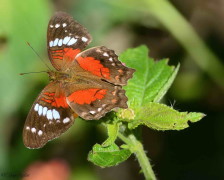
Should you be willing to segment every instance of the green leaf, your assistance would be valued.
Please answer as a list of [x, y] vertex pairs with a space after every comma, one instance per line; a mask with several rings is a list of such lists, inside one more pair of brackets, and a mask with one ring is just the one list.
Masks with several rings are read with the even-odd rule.
[[206, 115], [202, 113], [188, 112], [179, 112], [170, 107], [163, 104], [161, 104], [152, 102], [147, 105], [147, 106], [140, 108], [134, 120], [128, 124], [130, 129], [133, 129], [140, 125], [145, 125], [151, 128], [158, 130], [181, 130], [186, 128], [189, 127], [189, 126], [188, 122], [196, 122], [203, 118]]
[[169, 88], [173, 81], [177, 73], [179, 66], [175, 69], [171, 66], [167, 65], [169, 59], [164, 59], [159, 61], [155, 61], [151, 58], [148, 57], [148, 48], [145, 46], [140, 46], [133, 49], [129, 49], [122, 53], [118, 58], [123, 62], [129, 67], [135, 68], [136, 72], [134, 73], [134, 77], [130, 80], [129, 80], [128, 84], [125, 88], [127, 92], [129, 107], [134, 108], [134, 109], [142, 106], [150, 102], [154, 101], [158, 101], [164, 96], [166, 92]]
[[118, 133], [119, 129], [119, 127], [120, 123], [115, 123], [113, 124], [106, 124], [108, 136], [107, 140], [104, 142], [103, 142], [102, 146], [105, 147], [109, 146], [113, 144], [117, 138]]
[[113, 144], [107, 147], [102, 147], [101, 145], [98, 144], [94, 145], [92, 151], [91, 150], [88, 156], [88, 160], [97, 165], [104, 168], [104, 167], [108, 167], [117, 165], [122, 162], [128, 159], [131, 154], [131, 152], [127, 149], [121, 149], [115, 144]]

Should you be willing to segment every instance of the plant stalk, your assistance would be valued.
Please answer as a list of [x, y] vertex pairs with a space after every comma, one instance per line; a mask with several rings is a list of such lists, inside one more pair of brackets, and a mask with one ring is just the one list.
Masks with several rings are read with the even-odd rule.
[[131, 151], [135, 154], [137, 159], [139, 163], [146, 180], [156, 180], [156, 177], [152, 169], [152, 167], [148, 158], [146, 155], [145, 151], [144, 151], [142, 143], [138, 140], [134, 134], [131, 134], [127, 137], [120, 133], [118, 133], [118, 137], [124, 142], [127, 144]]

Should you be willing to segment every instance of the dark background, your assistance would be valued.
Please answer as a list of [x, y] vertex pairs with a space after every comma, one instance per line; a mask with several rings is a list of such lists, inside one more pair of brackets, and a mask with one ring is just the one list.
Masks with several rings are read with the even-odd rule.
[[[224, 77], [219, 77], [218, 72], [213, 65], [218, 62], [220, 69], [223, 70], [224, 48], [224, 0], [178, 0], [166, 1], [168, 5], [177, 10], [177, 19], [169, 18], [170, 12], [162, 5], [154, 12], [150, 6], [144, 6], [143, 4], [154, 0], [129, 1], [125, 0], [118, 1], [94, 0], [27, 0], [22, 1], [12, 0], [2, 0], [0, 7], [0, 101], [0, 173], [8, 173], [9, 176], [16, 172], [14, 179], [21, 179], [21, 172], [27, 172], [28, 167], [36, 172], [39, 179], [57, 179], [108, 180], [118, 179], [127, 180], [145, 179], [139, 172], [140, 168], [134, 155], [127, 161], [115, 167], [102, 169], [93, 165], [87, 161], [87, 155], [94, 144], [103, 142], [106, 137], [105, 131], [99, 126], [79, 120], [75, 124], [71, 129], [59, 138], [48, 143], [44, 148], [37, 150], [30, 150], [24, 147], [22, 140], [22, 131], [25, 120], [32, 103], [41, 90], [48, 83], [48, 78], [46, 74], [19, 76], [19, 73], [45, 70], [46, 68], [26, 44], [27, 40], [41, 56], [48, 61], [46, 45], [46, 34], [48, 21], [54, 11], [61, 10], [68, 12], [83, 25], [88, 28], [93, 37], [93, 41], [90, 46], [103, 45], [115, 50], [118, 54], [128, 48], [135, 47], [145, 43], [150, 49], [150, 56], [158, 60], [165, 57], [170, 59], [169, 65], [176, 65], [179, 61], [181, 65], [180, 71], [173, 85], [162, 102], [180, 111], [204, 112], [207, 116], [200, 121], [181, 131], [159, 131], [143, 128], [144, 145], [158, 179], [163, 180], [200, 180], [215, 180], [224, 179], [224, 96], [223, 85]], [[181, 22], [177, 21], [181, 14], [202, 40], [203, 48], [196, 46], [197, 40], [191, 41], [191, 33], [186, 28], [182, 35], [187, 37], [185, 42], [179, 41], [175, 30], [180, 27]], [[216, 57], [209, 59], [210, 66], [204, 68], [199, 62], [205, 62], [204, 58], [210, 52]], [[167, 17], [162, 22], [160, 15], [166, 13]], [[167, 28], [167, 22], [173, 22], [172, 28]], [[192, 49], [198, 58], [191, 54]], [[3, 180], [7, 175], [2, 175]], [[163, 0], [157, 0], [158, 4]], [[211, 69], [214, 74], [210, 74]]]

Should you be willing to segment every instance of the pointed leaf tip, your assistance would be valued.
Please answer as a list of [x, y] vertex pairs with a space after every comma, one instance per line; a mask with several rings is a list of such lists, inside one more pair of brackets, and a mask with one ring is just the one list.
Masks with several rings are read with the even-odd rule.
[[170, 107], [163, 104], [156, 103], [150, 102], [147, 106], [143, 107], [140, 109], [138, 115], [134, 118], [136, 119], [129, 123], [129, 128], [133, 129], [139, 126], [140, 125], [145, 125], [151, 128], [158, 130], [181, 130], [186, 128], [189, 127], [189, 122], [193, 123], [198, 121], [202, 119], [202, 118], [206, 115], [202, 113], [190, 112], [179, 112], [176, 110]]

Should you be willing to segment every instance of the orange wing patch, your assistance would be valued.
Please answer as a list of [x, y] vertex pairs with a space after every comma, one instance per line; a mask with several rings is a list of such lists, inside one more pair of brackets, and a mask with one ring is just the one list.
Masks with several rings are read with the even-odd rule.
[[64, 49], [64, 53], [65, 51], [64, 58], [65, 56], [68, 60], [73, 61], [77, 55], [77, 54], [81, 52], [80, 49], [65, 48]]
[[59, 50], [51, 50], [52, 58], [54, 59], [58, 59], [63, 60], [63, 57], [66, 57], [69, 61], [73, 61], [77, 55], [80, 51], [80, 49], [66, 48]]
[[105, 79], [110, 79], [110, 73], [109, 69], [105, 67], [101, 64], [99, 60], [97, 60], [92, 57], [81, 57], [81, 56], [77, 58], [77, 60], [80, 66], [84, 69], [88, 71], [97, 76], [107, 78]]
[[89, 89], [76, 91], [69, 96], [68, 95], [68, 99], [71, 103], [72, 102], [79, 104], [89, 104], [94, 101], [96, 100], [100, 100], [104, 98], [105, 95], [107, 90], [105, 89], [99, 89], [95, 88], [93, 89]]
[[47, 92], [43, 94], [46, 96], [40, 99], [50, 104], [55, 107], [59, 107], [68, 108], [68, 105], [66, 101], [66, 97], [62, 95], [58, 96], [60, 97], [55, 97], [55, 93], [49, 93]]

